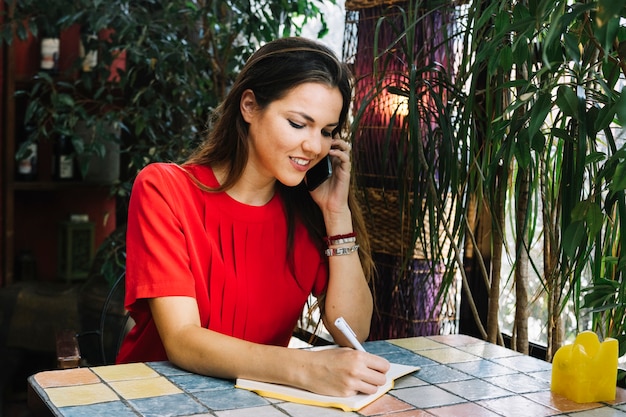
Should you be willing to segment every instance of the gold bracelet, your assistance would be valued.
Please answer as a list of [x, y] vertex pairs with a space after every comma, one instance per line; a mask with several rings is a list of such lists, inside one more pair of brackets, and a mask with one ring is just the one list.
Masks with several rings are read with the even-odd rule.
[[358, 243], [355, 245], [350, 247], [344, 248], [329, 248], [325, 250], [325, 252], [326, 256], [338, 256], [350, 254], [357, 251], [359, 247]]

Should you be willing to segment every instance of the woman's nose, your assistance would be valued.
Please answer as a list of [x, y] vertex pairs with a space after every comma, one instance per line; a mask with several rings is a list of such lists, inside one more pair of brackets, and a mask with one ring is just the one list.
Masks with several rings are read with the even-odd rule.
[[305, 151], [318, 155], [323, 152], [323, 139], [321, 135], [313, 135], [308, 138], [303, 142], [302, 146]]

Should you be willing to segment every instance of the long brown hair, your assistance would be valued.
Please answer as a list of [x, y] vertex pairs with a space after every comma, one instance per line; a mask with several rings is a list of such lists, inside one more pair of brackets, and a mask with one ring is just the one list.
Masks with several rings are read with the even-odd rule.
[[[288, 37], [275, 40], [262, 46], [248, 59], [224, 101], [218, 106], [212, 117], [210, 130], [205, 140], [194, 152], [185, 163], [225, 167], [228, 173], [221, 186], [211, 191], [226, 191], [240, 179], [249, 158], [248, 126], [240, 111], [240, 102], [243, 92], [249, 89], [253, 91], [258, 105], [262, 109], [285, 96], [290, 90], [304, 83], [317, 82], [338, 88], [343, 98], [343, 103], [336, 132], [345, 132], [352, 95], [352, 75], [346, 65], [339, 60], [331, 50], [319, 42], [299, 37]], [[316, 240], [322, 250], [326, 233], [321, 211], [303, 184], [293, 187], [289, 187], [277, 182], [276, 186], [283, 199], [288, 223], [288, 247], [292, 249], [296, 222], [301, 221]], [[373, 271], [369, 240], [360, 208], [352, 191], [348, 202], [353, 216], [353, 225], [360, 247], [359, 252], [367, 279], [371, 279]]]

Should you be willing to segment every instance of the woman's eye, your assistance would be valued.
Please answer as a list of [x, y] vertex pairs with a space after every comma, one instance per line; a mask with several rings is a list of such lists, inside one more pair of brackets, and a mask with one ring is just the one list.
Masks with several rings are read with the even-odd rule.
[[333, 132], [329, 131], [322, 130], [322, 135], [325, 137], [332, 137], [332, 133]]
[[299, 129], [301, 129], [305, 126], [296, 123], [291, 120], [288, 120], [289, 124], [294, 128]]

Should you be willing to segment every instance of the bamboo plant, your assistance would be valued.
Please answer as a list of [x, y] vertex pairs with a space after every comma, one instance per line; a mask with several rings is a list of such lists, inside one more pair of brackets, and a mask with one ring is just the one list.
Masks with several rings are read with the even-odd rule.
[[[624, 200], [613, 180], [610, 167], [616, 164], [615, 153], [620, 152], [614, 136], [621, 125], [621, 90], [617, 83], [622, 69], [618, 46], [624, 31], [619, 25], [619, 15], [623, 12], [624, 2], [589, 2], [545, 1], [537, 3], [492, 3], [486, 13], [495, 17], [495, 22], [486, 33], [493, 41], [476, 49], [488, 57], [483, 70], [496, 94], [486, 94], [486, 99], [493, 103], [509, 99], [510, 103], [490, 119], [490, 139], [499, 141], [497, 166], [489, 170], [487, 187], [493, 189], [509, 181], [496, 180], [493, 174], [504, 167], [510, 172], [517, 222], [513, 233], [518, 236], [517, 245], [511, 252], [515, 254], [515, 286], [524, 288], [530, 276], [519, 271], [537, 269], [548, 301], [548, 358], [563, 342], [562, 310], [569, 305], [578, 319], [574, 331], [582, 330], [582, 291], [595, 294], [594, 284], [601, 276], [606, 255], [620, 259], [619, 246], [610, 243], [619, 240], [621, 227], [616, 209]], [[544, 270], [527, 259], [524, 263], [521, 254], [528, 253], [535, 226], [540, 223], [543, 240]], [[521, 313], [513, 328], [517, 332], [527, 327], [527, 318]], [[523, 291], [517, 298], [517, 312], [529, 309], [520, 298], [530, 296]], [[623, 338], [623, 332], [602, 332], [604, 336]], [[518, 340], [518, 350], [529, 344], [526, 335]], [[529, 192], [534, 204], [519, 204]], [[466, 105], [473, 104], [475, 95], [470, 91]], [[621, 282], [621, 277], [613, 275], [613, 283]], [[487, 202], [492, 208], [497, 202]]]
[[[624, 170], [626, 166], [621, 127], [626, 119], [626, 99], [621, 95], [626, 66], [626, 26], [619, 20], [626, 15], [626, 1], [599, 0], [469, 1], [463, 3], [411, 1], [384, 7], [376, 27], [393, 26], [395, 37], [382, 43], [378, 31], [373, 42], [372, 76], [377, 81], [363, 94], [353, 128], [356, 150], [363, 142], [363, 116], [381, 94], [394, 94], [407, 98], [408, 114], [402, 117], [398, 148], [389, 135], [379, 135], [384, 148], [402, 154], [383, 161], [397, 161], [397, 170], [391, 171], [400, 185], [400, 216], [410, 216], [411, 231], [405, 256], [411, 258], [415, 244], [428, 248], [432, 261], [446, 265], [442, 296], [460, 273], [465, 299], [469, 302], [479, 335], [491, 341], [499, 341], [502, 333], [502, 290], [510, 280], [515, 288], [515, 320], [512, 327], [513, 347], [528, 353], [528, 311], [539, 306], [545, 310], [548, 359], [565, 340], [565, 311], [573, 311], [572, 333], [590, 327], [604, 337], [618, 337], [623, 355], [626, 350], [625, 296], [622, 211], [626, 208]], [[447, 24], [439, 28], [446, 35], [437, 47], [449, 47], [451, 66], [440, 65], [435, 77], [423, 55], [412, 53], [433, 44], [416, 44], [415, 31], [435, 12], [452, 17], [457, 25]], [[402, 56], [407, 74], [398, 82], [384, 78], [392, 56]], [[487, 310], [480, 311], [472, 296], [483, 292], [488, 298]], [[502, 276], [502, 263], [509, 258], [513, 266], [512, 274]], [[531, 256], [533, 246], [540, 245], [541, 258]], [[539, 282], [538, 291], [530, 292], [534, 275]], [[378, 174], [391, 175], [384, 162]], [[441, 235], [448, 240], [449, 251], [443, 250]], [[589, 326], [584, 318], [588, 311], [594, 314]], [[506, 236], [513, 236], [513, 244], [507, 244]], [[479, 277], [473, 282], [467, 272]], [[425, 110], [424, 103], [433, 103]]]

